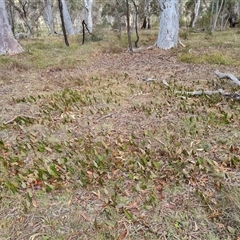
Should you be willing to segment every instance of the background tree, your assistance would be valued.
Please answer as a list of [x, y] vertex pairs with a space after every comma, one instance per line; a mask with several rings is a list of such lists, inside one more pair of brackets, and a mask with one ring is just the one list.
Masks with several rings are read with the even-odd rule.
[[135, 14], [134, 23], [134, 27], [137, 39], [136, 40], [134, 43], [135, 47], [138, 48], [139, 37], [138, 30], [138, 7], [135, 1], [136, 0], [132, 0], [132, 1], [134, 8], [134, 16]]
[[179, 21], [179, 18], [178, 1], [176, 0], [159, 0], [160, 10], [160, 21], [159, 32], [157, 42], [157, 47], [165, 49], [169, 49], [173, 47], [176, 47], [178, 43]]
[[228, 12], [227, 19], [229, 23], [229, 27], [232, 28], [233, 28], [237, 25], [239, 20], [240, 10], [239, 4], [240, 4], [238, 0], [229, 0], [226, 5], [226, 8]]
[[128, 41], [129, 51], [132, 52], [132, 45], [131, 38], [130, 23], [130, 15], [129, 2], [130, 1], [126, 0], [126, 10], [127, 26], [127, 31]]
[[103, 7], [101, 15], [102, 18], [105, 23], [110, 25], [114, 31], [118, 32], [120, 37], [123, 24], [125, 21], [125, 10], [126, 8], [124, 2], [120, 1], [116, 1], [114, 2], [106, 2]]
[[200, 7], [201, 1], [202, 0], [195, 0], [194, 3], [194, 8], [192, 20], [190, 24], [190, 27], [194, 28], [198, 17]]
[[93, 29], [93, 23], [92, 14], [93, 0], [84, 0], [84, 5], [86, 12], [86, 14], [85, 21], [88, 27], [89, 32], [91, 33]]
[[66, 0], [60, 0], [62, 5], [62, 11], [64, 23], [66, 31], [68, 35], [72, 35], [74, 34], [74, 30], [71, 18], [68, 10], [67, 5], [65, 1]]
[[[28, 36], [33, 36], [35, 32], [35, 31], [39, 26], [39, 19], [42, 15], [43, 9], [44, 9], [40, 0], [19, 0], [15, 1], [13, 0], [9, 0], [9, 2], [14, 8], [17, 14], [16, 15], [18, 22], [22, 22], [23, 32], [27, 32]], [[15, 21], [13, 22], [16, 22], [16, 18]]]
[[63, 11], [63, 7], [62, 0], [58, 0], [59, 5], [60, 17], [61, 17], [62, 29], [64, 37], [64, 39], [66, 46], [69, 46], [68, 37], [67, 39], [67, 34], [65, 26], [64, 16]]
[[12, 31], [11, 27], [8, 20], [7, 12], [5, 6], [4, 0], [0, 0], [0, 54], [6, 54], [11, 55], [23, 52], [24, 50], [14, 37]]
[[49, 31], [52, 35], [54, 32], [54, 24], [52, 8], [52, 1], [50, 0], [41, 0], [41, 1], [43, 5], [43, 15], [44, 21], [49, 30]]

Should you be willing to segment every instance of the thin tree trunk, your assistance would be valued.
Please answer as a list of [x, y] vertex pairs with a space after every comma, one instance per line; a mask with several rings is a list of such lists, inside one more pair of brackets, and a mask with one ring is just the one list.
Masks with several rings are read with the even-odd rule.
[[83, 19], [82, 24], [82, 44], [84, 44], [85, 40], [85, 22]]
[[130, 25], [130, 15], [129, 6], [129, 2], [130, 1], [126, 0], [126, 4], [127, 18], [127, 33], [128, 39], [129, 51], [131, 52], [133, 51], [132, 48], [131, 36]]
[[136, 39], [135, 43], [134, 43], [136, 48], [138, 48], [139, 37], [138, 30], [137, 21], [138, 23], [138, 17], [137, 19], [138, 13], [137, 6], [134, 0], [132, 0], [133, 6], [134, 4], [135, 19], [134, 25], [137, 39]]
[[74, 34], [74, 30], [70, 15], [66, 4], [65, 0], [61, 0], [62, 8], [62, 12], [65, 25], [65, 28], [68, 35], [72, 35]]
[[213, 24], [213, 18], [214, 6], [215, 0], [213, 0], [211, 3], [211, 7], [210, 20], [210, 24], [209, 28], [211, 31]]
[[215, 13], [216, 11], [214, 22], [212, 27], [211, 32], [214, 32], [216, 28], [217, 23], [219, 16], [220, 13], [223, 5], [224, 0], [221, 1], [221, 4], [219, 8], [219, 1], [221, 0], [217, 0], [216, 5], [216, 9]]
[[87, 12], [86, 15], [86, 23], [90, 32], [92, 33], [93, 27], [92, 12], [92, 10], [93, 0], [84, 0], [84, 4]]
[[194, 28], [198, 17], [199, 11], [201, 0], [197, 0], [195, 1], [194, 16], [193, 21], [191, 27]]
[[64, 37], [64, 39], [66, 46], [69, 46], [69, 44], [66, 31], [65, 26], [63, 13], [63, 9], [62, 0], [58, 0], [60, 13], [61, 21], [62, 25], [62, 29]]
[[51, 34], [55, 33], [54, 32], [53, 18], [52, 9], [52, 5], [51, 0], [41, 0], [42, 3], [44, 8], [43, 12], [43, 16], [45, 24], [46, 24], [49, 29]]

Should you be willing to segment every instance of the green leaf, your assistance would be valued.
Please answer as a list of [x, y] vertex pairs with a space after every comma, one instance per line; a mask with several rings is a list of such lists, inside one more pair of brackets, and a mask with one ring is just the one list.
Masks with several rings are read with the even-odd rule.
[[50, 167], [49, 165], [47, 169], [49, 174], [55, 177], [58, 177], [60, 175], [58, 171], [56, 169], [54, 164], [53, 163]]
[[125, 215], [128, 220], [133, 220], [133, 216], [127, 209], [123, 209]]
[[108, 226], [113, 227], [117, 224], [115, 223], [117, 222], [109, 220], [105, 220], [105, 222]]
[[18, 184], [15, 182], [10, 182], [10, 181], [8, 178], [5, 183], [6, 187], [14, 193], [18, 192], [17, 191]]

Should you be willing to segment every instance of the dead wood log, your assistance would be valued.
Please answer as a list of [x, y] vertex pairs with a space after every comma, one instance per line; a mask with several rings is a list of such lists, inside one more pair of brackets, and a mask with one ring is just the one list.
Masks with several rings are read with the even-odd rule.
[[234, 74], [228, 73], [222, 73], [217, 70], [216, 69], [215, 74], [221, 79], [225, 78], [229, 79], [234, 83], [239, 86], [240, 86], [240, 80], [233, 75]]
[[204, 95], [208, 95], [221, 94], [223, 96], [237, 100], [240, 100], [240, 94], [238, 93], [232, 93], [226, 92], [222, 89], [220, 89], [213, 91], [207, 90], [203, 91], [205, 90], [193, 91], [191, 92], [177, 91], [175, 93], [179, 94], [179, 93], [183, 95], [197, 96]]

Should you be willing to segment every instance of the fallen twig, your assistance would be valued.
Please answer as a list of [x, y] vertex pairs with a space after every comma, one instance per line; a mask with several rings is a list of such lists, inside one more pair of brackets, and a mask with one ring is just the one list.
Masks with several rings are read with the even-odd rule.
[[186, 45], [181, 42], [180, 37], [178, 40], [180, 45], [183, 47], [186, 47]]
[[119, 108], [121, 109], [116, 112], [105, 115], [95, 120], [94, 123], [96, 123], [104, 119], [111, 117], [116, 114], [120, 112], [122, 109], [123, 108]]
[[9, 120], [4, 122], [5, 125], [9, 124], [13, 122], [18, 118], [25, 118], [32, 119], [36, 119], [36, 117], [29, 116], [23, 115], [18, 115]]
[[162, 81], [162, 83], [168, 87], [170, 86], [164, 78]]
[[156, 80], [156, 79], [149, 77], [151, 78], [143, 78], [142, 80], [145, 82], [151, 82]]

